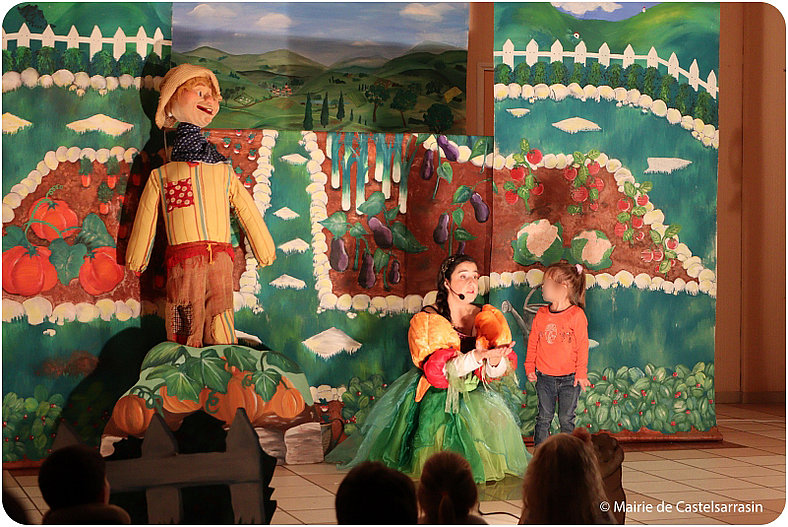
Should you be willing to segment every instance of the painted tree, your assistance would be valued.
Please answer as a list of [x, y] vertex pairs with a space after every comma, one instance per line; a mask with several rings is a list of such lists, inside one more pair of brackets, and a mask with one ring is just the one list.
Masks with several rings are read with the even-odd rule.
[[530, 80], [530, 75], [531, 69], [527, 62], [521, 62], [515, 67], [514, 72], [514, 82], [522, 85], [529, 84]]
[[338, 103], [338, 107], [336, 117], [341, 121], [345, 118], [345, 113], [343, 95], [342, 91], [340, 91], [340, 95]]
[[698, 92], [692, 112], [693, 117], [701, 119], [706, 124], [712, 123], [712, 113], [711, 102], [712, 98], [708, 92], [704, 90]]
[[384, 86], [380, 84], [372, 84], [365, 92], [365, 96], [368, 102], [373, 103], [373, 122], [376, 122], [376, 112], [379, 105], [389, 99], [389, 90]]
[[562, 61], [553, 61], [551, 65], [550, 84], [566, 84], [567, 70], [566, 66], [564, 65]]
[[46, 74], [50, 75], [58, 69], [58, 53], [55, 48], [48, 46], [43, 46], [35, 52], [34, 57], [35, 63], [35, 67], [39, 74], [42, 75]]
[[403, 127], [407, 126], [404, 117], [404, 112], [413, 109], [417, 101], [416, 93], [409, 89], [398, 89], [389, 107], [400, 112]]
[[582, 63], [576, 62], [573, 66], [572, 72], [568, 81], [569, 84], [576, 83], [582, 86], [584, 85], [585, 72], [585, 67]]
[[595, 86], [599, 86], [601, 83], [603, 74], [602, 67], [600, 63], [595, 61], [591, 65], [588, 72], [586, 82]]
[[538, 61], [533, 65], [531, 69], [532, 75], [532, 84], [535, 85], [547, 82], [547, 64], [542, 61]]
[[674, 103], [676, 107], [682, 115], [689, 115], [694, 101], [692, 88], [687, 84], [680, 84]]
[[657, 96], [669, 106], [671, 106], [671, 101], [673, 100], [675, 89], [676, 83], [676, 79], [671, 75], [664, 75], [661, 79], [659, 88]]
[[303, 130], [312, 130], [313, 128], [312, 110], [311, 99], [311, 93], [307, 93], [307, 97], [305, 105], [305, 114], [303, 124]]
[[[512, 72], [511, 67], [506, 64], [501, 63], [497, 65], [494, 70], [494, 75], [495, 83], [509, 84], [511, 82], [511, 78]], [[428, 86], [428, 94], [429, 92], [429, 84]]]
[[2, 53], [2, 67], [3, 73], [10, 71], [14, 71], [13, 54], [8, 50], [3, 48]]
[[326, 127], [329, 122], [329, 101], [328, 94], [326, 91], [321, 108], [320, 120], [321, 126]]
[[14, 64], [17, 72], [21, 72], [25, 69], [31, 67], [33, 59], [31, 51], [29, 47], [23, 46], [18, 46], [14, 52]]
[[657, 92], [660, 80], [660, 74], [656, 67], [651, 66], [646, 69], [644, 76], [643, 83], [643, 88], [642, 92], [648, 95], [653, 98], [657, 97]]
[[117, 63], [109, 50], [102, 49], [93, 56], [90, 62], [90, 75], [98, 75], [106, 77], [109, 76], [116, 76]]
[[353, 122], [354, 120], [353, 108], [351, 108], [349, 117], [349, 121]]
[[625, 68], [624, 75], [626, 82], [626, 89], [637, 89], [642, 91], [642, 74], [643, 68], [640, 64], [634, 63]]
[[446, 104], [436, 103], [430, 106], [425, 114], [423, 114], [424, 120], [429, 127], [430, 131], [441, 134], [452, 128], [454, 119], [451, 109]]
[[127, 74], [133, 77], [139, 76], [143, 63], [142, 57], [135, 51], [131, 50], [127, 50], [118, 60], [118, 70], [120, 74]]
[[87, 66], [88, 62], [86, 53], [82, 50], [78, 48], [70, 48], [65, 50], [62, 57], [63, 67], [73, 73], [87, 71]]
[[621, 82], [622, 68], [620, 64], [613, 64], [607, 68], [605, 74], [606, 84], [612, 88], [616, 88], [621, 86]]

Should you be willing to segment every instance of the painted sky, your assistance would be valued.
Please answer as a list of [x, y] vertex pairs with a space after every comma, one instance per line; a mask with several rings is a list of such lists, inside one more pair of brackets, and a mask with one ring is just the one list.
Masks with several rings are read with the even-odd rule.
[[659, 3], [657, 2], [551, 2], [552, 5], [561, 11], [580, 19], [595, 19], [613, 21], [622, 20], [633, 16], [641, 12], [644, 7], [647, 9]]
[[326, 65], [342, 60], [363, 56], [378, 56], [392, 59], [405, 51], [424, 42], [441, 43], [450, 47], [467, 49], [468, 3], [428, 3], [336, 2], [314, 3], [289, 2], [281, 3], [186, 3], [174, 2], [173, 7], [173, 50], [177, 52], [189, 51], [200, 46], [209, 46], [234, 54], [252, 53], [257, 54], [280, 49], [288, 49]]

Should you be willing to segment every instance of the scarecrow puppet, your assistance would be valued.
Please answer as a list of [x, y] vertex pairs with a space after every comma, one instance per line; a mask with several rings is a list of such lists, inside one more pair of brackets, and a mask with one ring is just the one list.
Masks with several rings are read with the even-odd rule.
[[169, 162], [152, 171], [141, 196], [127, 250], [126, 265], [139, 276], [149, 263], [160, 207], [168, 241], [165, 257], [167, 272], [165, 320], [168, 340], [193, 347], [235, 343], [232, 277], [234, 252], [231, 243], [230, 211], [232, 207], [259, 264], [265, 267], [275, 260], [275, 247], [271, 236], [252, 198], [236, 176], [230, 163], [201, 133], [201, 129], [212, 121], [218, 111], [221, 98], [218, 82], [211, 69], [184, 63], [169, 70], [160, 84], [160, 98], [155, 116], [158, 128], [178, 126]]

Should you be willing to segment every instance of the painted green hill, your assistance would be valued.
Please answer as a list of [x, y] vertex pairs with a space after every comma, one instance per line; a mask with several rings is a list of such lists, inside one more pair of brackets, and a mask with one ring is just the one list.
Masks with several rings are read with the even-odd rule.
[[[688, 69], [693, 59], [697, 59], [701, 78], [705, 78], [712, 69], [719, 74], [719, 3], [662, 3], [632, 17], [619, 21], [589, 20], [579, 19], [558, 10], [549, 3], [497, 3], [495, 10], [495, 27], [494, 48], [499, 51], [507, 38], [515, 42], [515, 49], [523, 49], [532, 38], [539, 44], [540, 50], [548, 50], [557, 38], [567, 50], [572, 50], [580, 40], [585, 41], [588, 51], [595, 52], [606, 41], [612, 53], [622, 53], [629, 43], [637, 54], [646, 54], [653, 45], [660, 57], [666, 59], [675, 51], [682, 68]], [[573, 38], [574, 31], [580, 34], [579, 40]]]
[[[126, 35], [136, 35], [140, 25], [144, 27], [148, 35], [152, 36], [156, 28], [160, 28], [166, 40], [171, 38], [172, 14], [171, 3], [155, 2], [146, 3], [140, 2], [38, 2], [34, 3], [22, 3], [10, 9], [3, 20], [3, 27], [6, 32], [16, 32], [25, 20], [16, 7], [36, 6], [41, 10], [47, 23], [54, 26], [53, 31], [58, 35], [67, 34], [73, 24], [81, 36], [89, 36], [94, 26], [98, 26], [104, 36], [109, 37], [120, 27]], [[44, 28], [36, 29], [30, 28], [32, 32], [40, 32]]]
[[243, 54], [233, 55], [208, 46], [203, 46], [193, 50], [176, 54], [187, 59], [202, 58], [221, 63], [224, 68], [241, 71], [263, 70], [282, 75], [297, 76], [310, 76], [325, 70], [325, 66], [294, 52], [284, 49], [276, 50], [260, 54]]

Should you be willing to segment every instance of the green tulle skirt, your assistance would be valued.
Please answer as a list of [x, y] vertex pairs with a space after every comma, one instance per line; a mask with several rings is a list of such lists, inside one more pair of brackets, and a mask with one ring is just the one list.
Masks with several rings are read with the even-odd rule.
[[470, 462], [475, 482], [500, 481], [507, 475], [523, 476], [531, 455], [526, 449], [520, 432], [518, 420], [513, 413], [510, 405], [493, 385], [479, 385], [469, 392], [460, 394], [458, 413], [445, 412], [447, 390], [430, 387], [420, 402], [415, 402], [415, 393], [422, 371], [414, 368], [394, 381], [373, 407], [360, 428], [326, 455], [326, 461], [336, 463], [339, 469], [348, 469], [365, 461], [379, 461], [412, 477], [419, 477], [425, 461], [433, 454], [443, 450], [454, 451], [464, 456]]

